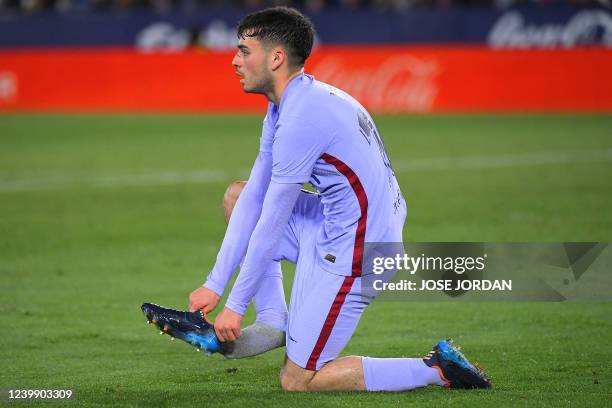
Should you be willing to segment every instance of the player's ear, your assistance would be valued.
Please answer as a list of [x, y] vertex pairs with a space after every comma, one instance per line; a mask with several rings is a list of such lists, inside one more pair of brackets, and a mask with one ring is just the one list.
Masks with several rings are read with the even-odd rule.
[[273, 71], [277, 70], [280, 66], [282, 66], [286, 59], [286, 54], [284, 50], [282, 48], [278, 47], [273, 50], [271, 54], [271, 62], [270, 66]]

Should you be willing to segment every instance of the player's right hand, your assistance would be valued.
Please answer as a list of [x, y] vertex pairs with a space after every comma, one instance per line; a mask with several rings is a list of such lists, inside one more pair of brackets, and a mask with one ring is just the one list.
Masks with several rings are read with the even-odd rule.
[[206, 313], [208, 313], [215, 309], [221, 297], [213, 291], [205, 287], [200, 287], [192, 292], [189, 297], [189, 309], [191, 312], [201, 310], [203, 309]]

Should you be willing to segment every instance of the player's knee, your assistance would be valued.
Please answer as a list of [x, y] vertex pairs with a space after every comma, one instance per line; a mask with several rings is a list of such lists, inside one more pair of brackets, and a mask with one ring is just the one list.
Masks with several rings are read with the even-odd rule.
[[299, 366], [287, 358], [280, 372], [280, 381], [281, 387], [284, 391], [297, 392], [309, 391], [309, 386], [315, 374], [315, 372], [303, 369]]
[[228, 223], [231, 216], [231, 214], [240, 194], [246, 184], [246, 181], [235, 181], [230, 184], [226, 190], [223, 197], [223, 207], [225, 222]]
[[284, 391], [293, 392], [302, 392], [308, 390], [308, 381], [305, 381], [297, 376], [293, 375], [289, 373], [283, 369], [280, 374], [280, 381], [281, 387]]

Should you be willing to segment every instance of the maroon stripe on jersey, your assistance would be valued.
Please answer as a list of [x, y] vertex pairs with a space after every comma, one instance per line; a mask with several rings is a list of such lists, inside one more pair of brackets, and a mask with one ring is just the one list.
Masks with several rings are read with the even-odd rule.
[[307, 363], [306, 369], [311, 370], [316, 370], [316, 364], [330, 336], [347, 295], [350, 291], [355, 278], [361, 276], [367, 218], [368, 199], [364, 189], [358, 177], [350, 167], [340, 160], [335, 157], [328, 154], [324, 153], [321, 158], [328, 163], [332, 165], [343, 175], [347, 178], [358, 200], [361, 212], [357, 227], [353, 253], [352, 272], [352, 276], [346, 276], [331, 306], [316, 343]]
[[350, 167], [340, 160], [324, 152], [321, 158], [328, 163], [336, 167], [337, 170], [347, 178], [358, 200], [361, 212], [357, 227], [353, 254], [352, 271], [352, 276], [357, 277], [361, 276], [365, 237], [366, 231], [368, 201], [366, 193], [358, 177]]
[[316, 364], [330, 336], [340, 311], [345, 301], [347, 295], [350, 291], [354, 281], [355, 277], [351, 276], [346, 276], [331, 306], [318, 339], [312, 352], [308, 360], [306, 367], [307, 370], [316, 371]]

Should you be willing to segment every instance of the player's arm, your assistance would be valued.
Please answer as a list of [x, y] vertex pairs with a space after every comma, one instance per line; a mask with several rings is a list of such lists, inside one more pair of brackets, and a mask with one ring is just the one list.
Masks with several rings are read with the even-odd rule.
[[284, 230], [287, 224], [303, 183], [309, 180], [316, 162], [331, 143], [331, 136], [310, 122], [297, 117], [285, 117], [277, 129], [273, 146], [273, 155], [272, 178], [265, 199], [262, 214], [249, 243], [245, 261], [224, 309], [216, 318], [215, 329], [220, 341], [232, 341], [240, 336], [240, 324], [248, 303], [259, 287], [260, 277], [266, 269], [267, 263], [272, 261]]
[[301, 191], [302, 183], [278, 183], [271, 181], [265, 197], [260, 218], [249, 241], [246, 256], [239, 275], [233, 287], [224, 309], [217, 319], [215, 325], [215, 330], [220, 341], [233, 341], [240, 336], [240, 322], [251, 299], [257, 291], [260, 285], [263, 272], [268, 269], [268, 264], [273, 260], [294, 206]]
[[190, 311], [204, 309], [207, 313], [215, 308], [228, 283], [246, 251], [250, 239], [261, 213], [264, 199], [271, 178], [272, 158], [271, 152], [260, 151], [251, 172], [248, 180], [238, 199], [233, 211], [220, 249], [214, 266], [202, 288], [196, 290], [190, 295], [189, 304]]

